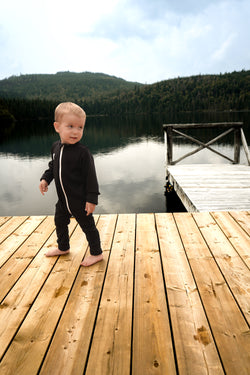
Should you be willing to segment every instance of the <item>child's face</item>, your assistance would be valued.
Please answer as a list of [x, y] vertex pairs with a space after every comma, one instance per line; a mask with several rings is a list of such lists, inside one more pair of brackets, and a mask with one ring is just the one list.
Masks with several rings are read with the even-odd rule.
[[74, 114], [64, 114], [60, 120], [59, 122], [54, 122], [54, 126], [57, 133], [58, 132], [60, 136], [61, 142], [65, 144], [74, 144], [80, 141], [82, 137], [85, 123], [85, 118], [77, 116]]

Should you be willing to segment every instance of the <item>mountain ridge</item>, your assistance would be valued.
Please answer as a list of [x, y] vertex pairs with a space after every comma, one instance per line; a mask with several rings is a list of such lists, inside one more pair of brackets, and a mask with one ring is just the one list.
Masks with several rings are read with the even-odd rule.
[[73, 101], [84, 107], [88, 115], [122, 115], [132, 113], [161, 113], [165, 112], [172, 113], [191, 111], [250, 111], [250, 70], [237, 72], [218, 74], [209, 74], [175, 78], [161, 81], [151, 84], [143, 84], [136, 82], [128, 82], [123, 79], [101, 73], [82, 72], [84, 73], [61, 72], [51, 75], [26, 75], [10, 78], [0, 81], [0, 106], [9, 112], [17, 119], [46, 116], [51, 112], [56, 103], [63, 101]]
[[67, 71], [63, 72], [58, 72], [54, 74], [29, 74], [17, 76], [13, 76], [0, 80], [0, 97], [9, 98], [37, 99], [56, 100], [81, 100], [93, 98], [115, 94], [119, 91], [126, 91], [134, 88], [135, 84], [141, 86], [142, 84], [135, 82], [131, 82], [121, 78], [102, 73], [83, 72], [79, 73]]

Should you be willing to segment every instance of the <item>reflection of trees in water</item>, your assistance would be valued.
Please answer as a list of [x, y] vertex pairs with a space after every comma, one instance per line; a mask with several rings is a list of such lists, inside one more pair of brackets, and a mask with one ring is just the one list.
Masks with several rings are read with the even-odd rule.
[[[163, 142], [163, 130], [162, 125], [165, 123], [183, 123], [237, 121], [242, 121], [247, 125], [250, 121], [250, 113], [228, 112], [189, 112], [187, 113], [139, 115], [132, 115], [119, 117], [113, 116], [107, 116], [87, 117], [87, 120], [82, 142], [88, 146], [93, 154], [101, 153], [105, 153], [115, 149], [123, 147], [130, 143], [136, 142], [140, 138], [154, 138], [160, 142]], [[51, 145], [58, 137], [53, 128], [53, 119], [41, 119], [39, 120], [31, 120], [16, 123], [12, 133], [5, 136], [0, 144], [0, 152], [17, 154], [21, 156], [47, 156], [50, 151]], [[214, 129], [199, 129], [195, 130], [190, 130], [190, 134], [204, 141], [218, 134]], [[174, 137], [174, 143], [182, 145], [187, 144], [187, 141], [181, 137]], [[233, 140], [231, 134], [227, 138], [220, 140], [221, 144], [232, 144]], [[247, 140], [250, 138], [250, 126], [245, 126], [244, 130]]]
[[[162, 125], [165, 123], [185, 123], [208, 122], [244, 121], [245, 123], [250, 122], [250, 113], [233, 113], [223, 112], [219, 113], [215, 112], [210, 113], [210, 112], [205, 113], [197, 112], [193, 113], [164, 114], [142, 115], [135, 115], [120, 117], [89, 117], [87, 120], [85, 132], [85, 140], [93, 152], [102, 152], [108, 149], [110, 149], [124, 146], [134, 138], [135, 139], [142, 137], [157, 137], [163, 140], [163, 132]], [[211, 137], [211, 135], [217, 136], [216, 130], [205, 129], [205, 130], [200, 129], [198, 130], [189, 131], [191, 135], [196, 136], [201, 140], [205, 141]], [[230, 135], [221, 141], [221, 143], [231, 144], [232, 142]], [[188, 142], [177, 136], [175, 139], [177, 143], [185, 144]], [[248, 128], [250, 134], [250, 124], [245, 130], [246, 137]]]

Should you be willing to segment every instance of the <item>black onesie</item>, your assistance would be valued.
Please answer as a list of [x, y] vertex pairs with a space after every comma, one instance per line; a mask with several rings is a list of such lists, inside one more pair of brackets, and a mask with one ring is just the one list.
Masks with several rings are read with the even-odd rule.
[[51, 151], [52, 159], [49, 163], [49, 169], [45, 171], [41, 179], [47, 180], [48, 185], [54, 178], [58, 197], [58, 201], [56, 205], [55, 222], [58, 240], [58, 247], [61, 251], [65, 251], [69, 249], [69, 242], [68, 225], [70, 221], [70, 217], [74, 216], [84, 232], [89, 243], [91, 255], [98, 255], [102, 253], [100, 241], [99, 233], [95, 225], [94, 219], [92, 214], [86, 216], [85, 206], [86, 202], [98, 204], [99, 188], [93, 158], [88, 148], [79, 142], [73, 145], [67, 144], [62, 144], [59, 140], [53, 144]]

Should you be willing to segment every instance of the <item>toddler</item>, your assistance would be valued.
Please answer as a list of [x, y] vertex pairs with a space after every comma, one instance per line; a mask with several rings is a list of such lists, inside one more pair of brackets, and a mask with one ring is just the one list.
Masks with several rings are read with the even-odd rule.
[[96, 227], [92, 213], [93, 213], [98, 202], [99, 189], [93, 157], [87, 147], [80, 143], [82, 137], [86, 119], [86, 115], [83, 109], [74, 103], [66, 102], [58, 105], [55, 110], [55, 120], [54, 125], [55, 131], [60, 135], [60, 141], [55, 142], [52, 147], [51, 152], [52, 159], [49, 163], [49, 168], [44, 173], [41, 178], [39, 188], [42, 194], [48, 191], [48, 186], [54, 178], [58, 197], [55, 213], [55, 221], [57, 236], [58, 247], [50, 249], [45, 256], [55, 256], [67, 254], [70, 250], [68, 226], [70, 222], [70, 217], [74, 216], [84, 232], [88, 241], [90, 248], [90, 256], [85, 259], [81, 264], [83, 266], [89, 266], [102, 260], [103, 256], [100, 241], [99, 233]]

